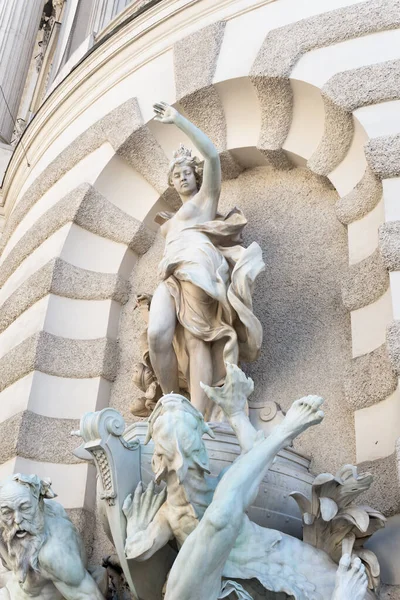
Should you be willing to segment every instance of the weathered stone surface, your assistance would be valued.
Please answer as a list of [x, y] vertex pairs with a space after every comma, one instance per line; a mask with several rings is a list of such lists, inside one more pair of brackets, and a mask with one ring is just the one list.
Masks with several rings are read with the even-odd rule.
[[324, 133], [318, 147], [308, 161], [307, 166], [317, 174], [326, 176], [335, 169], [338, 164], [343, 160], [350, 146], [352, 140], [354, 129], [353, 117], [348, 111], [338, 106], [329, 98], [324, 93], [323, 97], [325, 112], [325, 116]]
[[371, 352], [353, 359], [346, 370], [344, 380], [344, 386], [346, 399], [348, 404], [353, 410], [357, 410], [371, 406], [385, 399], [394, 392], [397, 386], [397, 378], [392, 365], [386, 346], [384, 345]]
[[106, 273], [100, 273], [80, 268], [70, 264], [62, 259], [58, 258], [54, 260], [54, 268], [50, 292], [61, 296], [78, 299], [91, 300], [112, 299], [122, 304], [126, 303], [128, 299], [130, 289], [128, 281], [117, 275]]
[[209, 137], [219, 151], [226, 150], [226, 122], [225, 115], [219, 95], [214, 87], [211, 85], [200, 89], [187, 96], [181, 98], [179, 103], [190, 120]]
[[380, 600], [400, 600], [400, 586], [392, 586], [384, 584], [381, 587], [380, 596]]
[[104, 338], [89, 340], [81, 340], [57, 337], [46, 332], [41, 332], [38, 346], [35, 369], [49, 374], [63, 377], [80, 378], [87, 378], [101, 376], [111, 381], [115, 378], [118, 361], [118, 344], [111, 340]]
[[400, 96], [400, 60], [393, 60], [344, 71], [335, 75], [324, 85], [323, 90], [324, 95], [328, 96], [335, 104], [345, 110], [350, 112], [360, 107], [387, 101], [398, 99]]
[[[395, 28], [400, 24], [400, 5], [398, 0], [372, 0], [364, 3], [362, 12], [357, 5], [345, 7], [301, 20], [273, 30], [268, 33], [252, 67], [250, 75], [259, 97], [262, 113], [262, 127], [259, 147], [273, 149], [281, 147], [288, 133], [292, 116], [292, 92], [288, 79], [293, 67], [302, 55], [311, 50], [370, 33]], [[327, 138], [323, 146], [326, 165], [323, 170], [326, 175], [326, 169], [337, 161], [340, 151], [335, 145], [333, 158], [327, 158], [331, 143]], [[348, 144], [349, 129], [349, 120], [345, 119], [348, 124], [344, 126]], [[318, 157], [318, 169], [320, 170], [322, 157]]]
[[143, 253], [148, 249], [154, 236], [141, 222], [128, 215], [105, 198], [89, 184], [85, 183], [74, 189], [46, 212], [21, 238], [15, 245], [4, 260], [0, 274], [0, 287], [4, 283], [23, 261], [28, 256], [50, 236], [67, 223], [72, 222], [95, 234], [117, 242], [124, 243], [138, 253]]
[[16, 381], [34, 370], [35, 366], [36, 355], [40, 334], [34, 334], [18, 345], [0, 359], [0, 392], [2, 391]]
[[381, 256], [380, 250], [376, 250], [373, 254], [356, 264], [350, 265], [348, 272], [344, 278], [342, 285], [342, 294], [343, 302], [347, 309], [351, 311], [361, 308], [378, 300], [389, 287], [389, 275]]
[[376, 176], [368, 166], [367, 166], [363, 177], [354, 189], [348, 194], [339, 199], [336, 205], [337, 217], [343, 224], [347, 225], [363, 217], [376, 207], [382, 197], [382, 183]]
[[9, 419], [0, 424], [0, 464], [2, 464], [16, 456], [19, 436], [23, 413], [15, 414]]
[[44, 462], [69, 464], [80, 462], [72, 453], [76, 446], [76, 438], [71, 437], [71, 431], [79, 428], [79, 421], [46, 417], [27, 410], [13, 416], [0, 424], [0, 464], [12, 458], [18, 456], [33, 460]]
[[156, 189], [159, 194], [163, 193], [167, 184], [168, 159], [163, 150], [147, 126], [142, 126], [136, 130], [116, 149], [116, 153], [127, 161], [131, 165]]
[[109, 113], [78, 136], [57, 156], [35, 180], [25, 193], [7, 220], [0, 242], [0, 253], [1, 253], [16, 227], [35, 204], [59, 179], [89, 154], [98, 148], [105, 142], [109, 140], [118, 147], [122, 144], [124, 135], [130, 134], [142, 124], [141, 117], [136, 97], [127, 101]]
[[219, 54], [225, 30], [226, 22], [216, 22], [192, 34], [177, 42], [174, 46], [174, 63], [176, 90], [178, 100], [212, 84]]
[[117, 343], [106, 338], [102, 338], [90, 340], [80, 340], [58, 337], [42, 331], [25, 340], [6, 354], [0, 360], [0, 392], [7, 387], [33, 370], [37, 370], [54, 376], [77, 378], [88, 378], [101, 376], [110, 381], [114, 379], [117, 371], [119, 350]]
[[397, 456], [395, 452], [386, 458], [364, 462], [358, 465], [359, 473], [368, 472], [372, 474], [374, 478], [374, 482], [370, 489], [359, 498], [363, 503], [378, 509], [387, 517], [394, 515], [400, 512], [399, 480], [397, 476]]
[[89, 563], [95, 565], [101, 565], [103, 556], [98, 560], [93, 561], [92, 557], [94, 552], [94, 535], [96, 523], [95, 513], [85, 508], [74, 508], [72, 509], [66, 509], [68, 516], [78, 531], [84, 543]]
[[55, 265], [55, 259], [53, 259], [27, 279], [21, 286], [7, 298], [0, 308], [0, 333], [4, 331], [20, 315], [31, 306], [46, 295], [50, 291]]
[[273, 30], [268, 33], [252, 68], [252, 75], [263, 75], [269, 77], [288, 77], [292, 68], [302, 55], [313, 49], [323, 47], [349, 39], [376, 32], [397, 28], [400, 23], [400, 5], [399, 0], [371, 0], [362, 4], [362, 11], [359, 4], [341, 8], [298, 21]]
[[261, 110], [261, 127], [258, 145], [260, 150], [278, 151], [282, 146], [288, 134], [292, 118], [293, 102], [293, 94], [289, 80], [255, 74], [251, 74], [251, 80], [257, 92]]
[[294, 165], [293, 165], [285, 151], [281, 149], [273, 150], [258, 148], [259, 152], [264, 156], [267, 165], [277, 169], [286, 170], [292, 169]]
[[96, 272], [83, 269], [70, 264], [59, 258], [50, 261], [32, 275], [14, 292], [9, 296], [0, 308], [0, 333], [4, 330], [27, 309], [46, 295], [50, 293], [69, 298], [88, 300], [95, 300], [112, 299], [122, 304], [127, 301], [129, 292], [129, 283], [118, 275]]
[[379, 177], [383, 179], [386, 178], [395, 177], [400, 175], [400, 134], [389, 136], [383, 136], [371, 139], [365, 146], [365, 154], [369, 165], [373, 172]]
[[386, 341], [389, 356], [394, 370], [397, 376], [400, 376], [400, 321], [396, 320], [391, 323], [387, 328]]
[[379, 231], [379, 247], [385, 267], [390, 271], [396, 271], [400, 270], [400, 221], [389, 221], [380, 226]]

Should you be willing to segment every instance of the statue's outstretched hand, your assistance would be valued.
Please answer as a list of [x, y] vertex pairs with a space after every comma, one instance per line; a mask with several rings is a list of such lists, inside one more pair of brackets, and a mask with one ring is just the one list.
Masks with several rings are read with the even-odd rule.
[[247, 399], [254, 390], [254, 384], [252, 379], [247, 377], [238, 366], [230, 363], [226, 363], [226, 376], [224, 385], [221, 387], [211, 387], [202, 383], [200, 384], [207, 395], [214, 403], [221, 407], [228, 419], [245, 411]]
[[138, 485], [133, 496], [130, 494], [125, 500], [122, 508], [127, 520], [127, 532], [128, 538], [131, 533], [145, 530], [152, 521], [166, 499], [167, 493], [166, 487], [159, 494], [155, 493], [155, 484], [153, 480], [143, 492], [143, 486], [141, 481]]
[[293, 439], [308, 428], [321, 422], [324, 418], [324, 414], [321, 408], [324, 401], [321, 397], [314, 395], [309, 395], [294, 402], [286, 414], [285, 418], [279, 426], [281, 432], [287, 435], [288, 439]]
[[163, 101], [154, 104], [153, 108], [156, 115], [153, 119], [165, 124], [171, 124], [176, 123], [179, 114], [177, 110]]

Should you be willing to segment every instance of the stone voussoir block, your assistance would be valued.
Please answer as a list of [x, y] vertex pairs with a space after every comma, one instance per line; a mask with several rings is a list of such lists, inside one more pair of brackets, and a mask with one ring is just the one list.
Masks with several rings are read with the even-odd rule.
[[[277, 149], [276, 146], [281, 147], [288, 133], [292, 117], [293, 100], [289, 79], [291, 71], [302, 55], [314, 49], [324, 47], [363, 35], [398, 27], [400, 23], [400, 0], [371, 0], [364, 3], [362, 12], [357, 5], [344, 7], [295, 22], [273, 30], [268, 33], [250, 71], [250, 76], [259, 97], [262, 111], [262, 127], [259, 146], [266, 149]], [[327, 169], [336, 163], [348, 143], [350, 136], [350, 121], [343, 111], [343, 129], [346, 133], [344, 146], [339, 138], [336, 146], [325, 136], [318, 154], [314, 157], [315, 167], [322, 174], [326, 174]]]
[[390, 271], [396, 271], [400, 270], [400, 221], [389, 221], [380, 226], [379, 231], [379, 247], [383, 262], [386, 268]]
[[223, 21], [219, 21], [203, 28], [177, 42], [174, 46], [174, 67], [177, 99], [178, 100], [212, 84], [224, 35], [226, 23]]
[[379, 299], [387, 290], [390, 284], [389, 275], [380, 253], [377, 249], [373, 254], [361, 261], [350, 266], [347, 273], [342, 282], [342, 297], [345, 307], [350, 311], [356, 310], [372, 303]]
[[78, 379], [84, 378], [103, 377], [111, 382], [115, 379], [118, 367], [119, 355], [118, 343], [107, 338], [92, 339], [88, 340], [64, 338], [56, 336], [47, 332], [41, 331], [29, 337], [3, 356], [0, 360], [0, 392], [32, 371], [37, 370], [50, 375]]
[[325, 111], [325, 115], [324, 134], [316, 150], [307, 162], [307, 166], [315, 173], [321, 175], [326, 176], [333, 171], [344, 158], [349, 150], [354, 131], [354, 124], [352, 114], [334, 103], [331, 99], [323, 94], [323, 99]]
[[382, 197], [383, 190], [381, 181], [372, 171], [368, 165], [362, 178], [353, 190], [338, 200], [336, 204], [336, 210], [337, 216], [340, 222], [347, 225], [363, 217], [376, 207]]
[[397, 376], [400, 376], [400, 320], [395, 320], [387, 327], [386, 334], [386, 343], [389, 355], [393, 369]]
[[344, 378], [344, 388], [346, 401], [352, 410], [359, 410], [373, 405], [384, 400], [396, 390], [397, 384], [397, 377], [390, 354], [385, 344], [375, 350], [367, 354], [354, 358], [345, 373]]
[[365, 146], [365, 155], [368, 163], [373, 172], [382, 179], [400, 176], [400, 134], [395, 135], [383, 136], [369, 140]]
[[353, 111], [360, 107], [397, 99], [400, 97], [400, 60], [392, 60], [345, 71], [336, 74], [323, 86], [323, 94], [329, 97], [336, 105], [349, 112]]
[[135, 97], [118, 106], [96, 122], [78, 136], [64, 149], [60, 153], [35, 180], [24, 194], [7, 220], [3, 233], [0, 239], [0, 253], [3, 251], [13, 232], [24, 217], [42, 196], [64, 175], [84, 158], [97, 149], [104, 143], [109, 141], [116, 152], [132, 134], [143, 126], [143, 122], [138, 103]]
[[99, 300], [112, 299], [121, 304], [125, 304], [129, 298], [130, 283], [118, 275], [106, 273], [100, 273], [83, 269], [70, 264], [59, 257], [51, 260], [40, 269], [34, 273], [25, 281], [8, 297], [0, 308], [0, 333], [8, 327], [26, 310], [43, 297], [51, 293], [64, 297], [85, 300]]
[[85, 183], [80, 185], [69, 193], [48, 210], [39, 220], [35, 222], [15, 245], [4, 260], [0, 274], [0, 284], [2, 286], [23, 261], [48, 238], [67, 223], [75, 223], [87, 231], [116, 242], [125, 244], [139, 254], [147, 251], [153, 241], [154, 235], [139, 221], [127, 214], [109, 201], [89, 184]]
[[[0, 465], [16, 456], [22, 457], [27, 459], [53, 463], [72, 464], [80, 461], [73, 455], [73, 451], [76, 447], [76, 440], [71, 435], [71, 431], [79, 429], [79, 421], [71, 419], [61, 419], [48, 417], [37, 414], [29, 410], [25, 410], [0, 423]], [[58, 441], [56, 445], [53, 440]]]

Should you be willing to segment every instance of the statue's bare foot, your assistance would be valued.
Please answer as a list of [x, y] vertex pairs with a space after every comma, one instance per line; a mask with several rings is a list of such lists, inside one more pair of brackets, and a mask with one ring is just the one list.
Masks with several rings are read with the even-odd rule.
[[332, 600], [364, 600], [366, 595], [368, 581], [364, 566], [359, 558], [357, 557], [352, 560], [349, 554], [344, 554], [340, 561], [336, 576], [336, 584]]
[[324, 413], [320, 408], [323, 402], [322, 397], [310, 395], [295, 401], [292, 405], [287, 413], [285, 418], [281, 424], [281, 426], [287, 436], [292, 439], [304, 431], [308, 428], [321, 422], [324, 417]]

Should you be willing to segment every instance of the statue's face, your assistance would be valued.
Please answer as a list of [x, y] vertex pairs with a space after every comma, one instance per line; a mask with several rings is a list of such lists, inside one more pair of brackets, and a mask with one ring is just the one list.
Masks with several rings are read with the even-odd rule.
[[180, 196], [191, 196], [197, 192], [197, 183], [194, 171], [192, 167], [187, 164], [183, 163], [184, 164], [178, 164], [174, 167], [171, 178], [174, 187]]
[[0, 489], [0, 529], [2, 530], [3, 538], [8, 542], [14, 541], [14, 539], [21, 539], [40, 533], [39, 518], [39, 514], [40, 509], [38, 500], [32, 493], [29, 486], [21, 484], [15, 481], [11, 481], [4, 484]]
[[161, 444], [156, 442], [154, 446], [154, 450], [152, 458], [152, 468], [155, 475], [155, 480], [157, 484], [166, 478], [167, 473], [173, 470], [174, 465], [176, 457], [176, 453], [174, 447], [173, 449], [173, 444], [168, 444], [167, 441], [166, 447]]
[[159, 416], [154, 423], [153, 432], [154, 450], [152, 460], [152, 467], [157, 483], [165, 479], [168, 473], [175, 472], [181, 484], [185, 479], [189, 469], [200, 468], [202, 472], [208, 471], [208, 459], [206, 450], [202, 439], [200, 421], [195, 416], [181, 410], [171, 410]]

